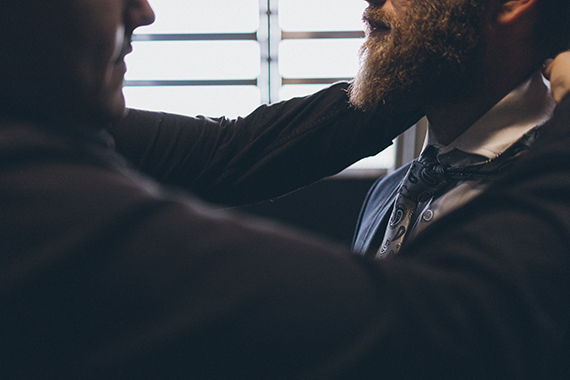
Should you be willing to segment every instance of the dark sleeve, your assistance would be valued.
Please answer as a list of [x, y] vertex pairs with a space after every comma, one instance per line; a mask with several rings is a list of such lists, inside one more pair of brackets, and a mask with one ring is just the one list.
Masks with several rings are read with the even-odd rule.
[[134, 163], [137, 167], [161, 182], [183, 187], [210, 201], [226, 203], [246, 203], [271, 198], [291, 191], [338, 172], [360, 159], [377, 153], [391, 144], [392, 139], [417, 121], [421, 115], [410, 112], [394, 113], [385, 109], [372, 114], [360, 112], [349, 105], [346, 91], [348, 83], [339, 83], [313, 95], [271, 105], [263, 105], [246, 117], [233, 120], [223, 118], [191, 117], [169, 114], [130, 110], [122, 122], [113, 129], [117, 150]]
[[[348, 253], [346, 249], [273, 224], [222, 211], [216, 211], [189, 198], [176, 198], [135, 176], [103, 175], [67, 189], [75, 195], [57, 203], [43, 188], [41, 202], [29, 202], [30, 185], [13, 194], [20, 204], [12, 202], [6, 207], [12, 233], [0, 242], [9, 247], [26, 218], [41, 218], [43, 222], [25, 234], [23, 242], [2, 256], [1, 299], [2, 374], [6, 378], [109, 379], [476, 379], [568, 379], [570, 362], [570, 127], [570, 97], [558, 107], [553, 123], [545, 127], [543, 137], [505, 178], [465, 207], [434, 223], [394, 258], [376, 262]], [[59, 177], [41, 165], [28, 179], [51, 178], [50, 187], [61, 193], [61, 178], [76, 182], [86, 174], [86, 167], [63, 164]], [[55, 217], [47, 225], [39, 213], [51, 201]], [[40, 255], [22, 256], [21, 247], [37, 248]], [[32, 236], [48, 232], [49, 244], [42, 245]], [[8, 172], [5, 177], [23, 178], [21, 173]], [[74, 211], [70, 214], [57, 214], [67, 208]], [[16, 205], [28, 213], [12, 211]]]
[[[134, 268], [129, 261], [115, 273], [129, 273], [118, 282], [141, 285], [148, 290], [124, 298], [146, 307], [147, 316], [138, 318], [141, 325], [127, 327], [140, 333], [99, 360], [92, 372], [108, 379], [110, 374], [127, 378], [312, 379], [567, 379], [569, 362], [570, 280], [570, 171], [569, 135], [565, 133], [550, 137], [510, 175], [465, 208], [441, 220], [392, 260], [373, 262], [309, 238], [270, 225], [231, 216], [225, 213], [200, 215], [200, 209], [166, 208], [132, 241], [130, 258], [142, 257]], [[157, 235], [174, 258], [142, 254], [155, 245]], [[567, 113], [562, 124], [549, 127], [566, 128]]]
[[[570, 280], [570, 158], [568, 133], [552, 134], [503, 180], [467, 206], [436, 223], [393, 259], [375, 262], [277, 226], [194, 205], [167, 205], [138, 224], [136, 232], [121, 244], [121, 254], [109, 256], [113, 270], [104, 280], [106, 292], [93, 295], [95, 305], [103, 299], [106, 306], [99, 308], [102, 345], [99, 355], [91, 358], [86, 372], [97, 378], [298, 379], [567, 379], [569, 362]], [[106, 322], [115, 317], [117, 323], [107, 330]], [[564, 129], [569, 123], [548, 126]]]

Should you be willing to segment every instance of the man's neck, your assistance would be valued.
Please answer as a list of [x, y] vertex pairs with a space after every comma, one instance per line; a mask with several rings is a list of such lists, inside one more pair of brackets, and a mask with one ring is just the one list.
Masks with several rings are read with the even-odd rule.
[[472, 125], [495, 105], [503, 97], [490, 99], [491, 98], [474, 98], [461, 101], [430, 104], [424, 108], [432, 130], [441, 144], [448, 145], [462, 134]]
[[456, 100], [450, 101], [431, 102], [423, 107], [432, 130], [440, 143], [444, 145], [448, 145], [461, 135], [472, 125], [528, 77], [535, 69], [531, 69], [510, 78], [504, 78], [497, 77], [487, 80], [486, 84], [478, 91], [471, 96], [467, 97], [458, 97]]

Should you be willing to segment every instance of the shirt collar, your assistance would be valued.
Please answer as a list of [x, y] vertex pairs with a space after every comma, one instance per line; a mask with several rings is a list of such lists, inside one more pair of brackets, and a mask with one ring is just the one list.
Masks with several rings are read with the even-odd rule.
[[448, 161], [451, 165], [475, 163], [496, 158], [511, 145], [533, 128], [542, 124], [550, 118], [556, 105], [550, 93], [549, 83], [543, 76], [539, 69], [533, 75], [518, 86], [508, 94], [453, 142], [446, 146], [440, 145], [430, 126], [426, 138], [426, 145], [435, 145], [439, 150], [438, 158], [441, 162]]

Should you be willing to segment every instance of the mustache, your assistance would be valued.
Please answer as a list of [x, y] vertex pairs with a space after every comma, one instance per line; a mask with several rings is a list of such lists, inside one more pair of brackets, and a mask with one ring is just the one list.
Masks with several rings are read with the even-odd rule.
[[381, 29], [390, 30], [396, 27], [397, 25], [395, 18], [384, 10], [373, 6], [370, 6], [365, 9], [362, 16], [362, 21], [364, 22], [366, 30], [374, 30]]

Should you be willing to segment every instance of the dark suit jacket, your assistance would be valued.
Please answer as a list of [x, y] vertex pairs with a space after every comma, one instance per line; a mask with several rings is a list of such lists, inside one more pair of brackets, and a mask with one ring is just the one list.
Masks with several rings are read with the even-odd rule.
[[[35, 122], [0, 121], [0, 379], [297, 379], [346, 360], [336, 357], [343, 349], [364, 338], [375, 311], [365, 299], [374, 292], [370, 282], [358, 279], [362, 263], [349, 257], [349, 250], [265, 221], [260, 221], [201, 203], [188, 189], [201, 197], [223, 203], [244, 203], [279, 195], [333, 173], [391, 143], [392, 138], [415, 122], [410, 116], [381, 112], [369, 115], [355, 110], [347, 103], [346, 84], [340, 84], [311, 96], [260, 108], [245, 118], [234, 119], [181, 116], [132, 110], [122, 124], [111, 130], [116, 139], [73, 125], [45, 125]], [[326, 311], [332, 305], [343, 305], [341, 310]], [[320, 302], [324, 309], [307, 310]], [[160, 186], [150, 175], [169, 185]]]
[[[353, 241], [353, 250], [358, 253], [370, 255], [374, 256], [381, 245], [397, 194], [398, 190], [406, 175], [411, 163], [408, 163], [388, 176], [377, 180], [370, 189], [364, 202], [357, 223], [355, 234]], [[495, 166], [493, 178], [497, 177], [497, 174], [509, 169], [515, 161], [525, 154], [528, 149], [540, 134], [541, 127], [536, 127], [522, 137], [508, 148], [501, 157], [505, 159], [505, 164]], [[491, 164], [489, 168], [494, 168]]]
[[350, 254], [349, 250], [270, 222], [211, 208], [187, 194], [172, 190], [133, 170], [110, 146], [96, 136], [73, 129], [2, 123], [0, 136], [0, 379], [137, 379], [522, 379], [568, 379], [570, 364], [570, 131], [570, 98], [565, 99], [552, 125], [552, 132], [518, 168], [463, 209], [439, 220], [390, 261], [376, 262]]

